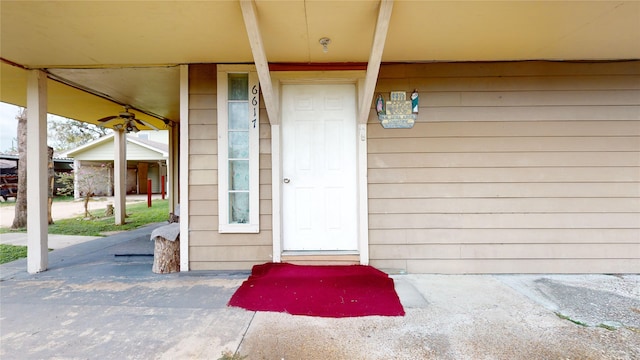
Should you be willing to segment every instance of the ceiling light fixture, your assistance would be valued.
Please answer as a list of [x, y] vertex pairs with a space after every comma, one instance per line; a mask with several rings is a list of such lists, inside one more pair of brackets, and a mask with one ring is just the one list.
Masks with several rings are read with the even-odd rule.
[[133, 131], [135, 133], [139, 132], [139, 130], [135, 124], [134, 125], [133, 121], [129, 121], [127, 124], [125, 129], [127, 133], [129, 133]]
[[323, 48], [323, 52], [326, 53], [328, 52], [328, 46], [331, 42], [331, 39], [327, 37], [322, 37], [324, 38], [319, 39], [320, 46], [321, 44]]

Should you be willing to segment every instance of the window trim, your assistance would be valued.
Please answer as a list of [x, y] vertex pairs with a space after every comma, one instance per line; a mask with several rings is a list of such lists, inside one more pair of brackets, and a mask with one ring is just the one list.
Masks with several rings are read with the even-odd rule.
[[[218, 119], [217, 123], [218, 141], [218, 233], [260, 233], [259, 218], [259, 138], [260, 130], [259, 126], [260, 100], [259, 82], [255, 66], [251, 65], [217, 65], [217, 111]], [[249, 77], [249, 113], [250, 117], [249, 146], [249, 222], [241, 224], [229, 223], [229, 168], [228, 145], [228, 77], [229, 73], [246, 73]], [[255, 85], [256, 91], [255, 98], [252, 98], [252, 89]], [[252, 116], [255, 110], [255, 117]]]

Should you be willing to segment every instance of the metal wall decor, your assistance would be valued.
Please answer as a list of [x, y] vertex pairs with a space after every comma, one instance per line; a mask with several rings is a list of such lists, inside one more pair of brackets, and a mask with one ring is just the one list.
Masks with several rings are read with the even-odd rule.
[[417, 89], [411, 95], [411, 99], [407, 101], [406, 92], [402, 91], [392, 91], [390, 94], [390, 100], [385, 103], [385, 101], [381, 94], [378, 94], [376, 98], [376, 110], [380, 121], [383, 128], [411, 128], [414, 126], [418, 110], [418, 98], [419, 100]]

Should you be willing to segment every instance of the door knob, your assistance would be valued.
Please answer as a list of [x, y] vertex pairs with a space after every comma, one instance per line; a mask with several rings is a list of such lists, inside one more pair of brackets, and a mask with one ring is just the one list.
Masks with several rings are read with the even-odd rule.
[[290, 179], [288, 178], [284, 178], [283, 182], [284, 180], [284, 184], [285, 182], [286, 184], [290, 183]]

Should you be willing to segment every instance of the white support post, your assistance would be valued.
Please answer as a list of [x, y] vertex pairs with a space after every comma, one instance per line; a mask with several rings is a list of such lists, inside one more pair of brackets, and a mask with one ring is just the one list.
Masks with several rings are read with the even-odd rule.
[[117, 131], [114, 131], [114, 205], [115, 225], [121, 225], [125, 224], [126, 208], [126, 134], [121, 130]]
[[381, 0], [373, 42], [367, 68], [366, 76], [360, 94], [360, 101], [357, 120], [358, 126], [358, 167], [359, 189], [358, 199], [359, 203], [359, 225], [358, 223], [360, 262], [363, 266], [369, 264], [368, 218], [367, 153], [367, 124], [380, 67], [393, 7], [393, 0]]
[[173, 202], [171, 210], [175, 211], [180, 199], [179, 195], [180, 193], [179, 184], [180, 166], [179, 168], [180, 160], [180, 133], [179, 126], [177, 123], [176, 126], [173, 128], [172, 139], [171, 141], [173, 145], [173, 154], [171, 155], [172, 161], [172, 166], [171, 166], [173, 174], [172, 178], [171, 191], [173, 192], [172, 199]]
[[113, 187], [113, 180], [114, 174], [112, 173], [112, 169], [107, 169], [108, 177], [108, 183], [107, 188], [108, 186], [107, 195], [110, 196], [114, 196]]
[[29, 273], [37, 273], [46, 270], [48, 265], [48, 203], [47, 179], [48, 175], [47, 142], [47, 76], [42, 70], [30, 70], [28, 74], [27, 95], [27, 171], [28, 175], [27, 180], [27, 247], [27, 269]]
[[277, 263], [281, 262], [282, 246], [282, 225], [281, 214], [282, 210], [281, 205], [281, 188], [282, 184], [281, 165], [281, 125], [277, 124], [271, 124], [272, 162], [272, 228], [273, 244], [272, 261]]
[[180, 271], [183, 272], [189, 271], [189, 180], [188, 176], [189, 172], [189, 65], [180, 65], [180, 124], [179, 147], [180, 151], [179, 158], [179, 170], [180, 182], [179, 184], [180, 196], [179, 200], [180, 204]]
[[368, 233], [369, 229], [368, 220], [368, 173], [367, 150], [367, 124], [358, 124], [358, 144], [357, 148], [358, 156], [357, 160], [358, 162], [357, 170], [358, 182], [358, 207], [359, 215], [358, 232], [360, 260], [361, 265], [369, 265], [369, 242]]
[[78, 199], [80, 198], [80, 194], [77, 174], [79, 174], [81, 165], [81, 161], [74, 159], [73, 164], [73, 170], [74, 174], [73, 183], [73, 188], [74, 194], [73, 192], [74, 199]]
[[367, 72], [365, 80], [362, 101], [359, 105], [358, 118], [358, 124], [363, 124], [367, 123], [372, 103], [380, 67], [382, 55], [384, 48], [392, 11], [393, 7], [393, 0], [382, 0], [380, 5], [373, 42], [367, 68]]
[[178, 157], [180, 154], [179, 148], [180, 142], [178, 126], [176, 124], [169, 128], [169, 155], [167, 158], [167, 180], [169, 184], [167, 187], [167, 194], [169, 197], [169, 212], [173, 212], [176, 210], [176, 206], [180, 201], [178, 198], [178, 178], [179, 174], [178, 169], [179, 164]]
[[276, 100], [277, 98], [270, 75], [269, 66], [267, 59], [257, 18], [257, 13], [254, 0], [241, 0], [240, 3], [244, 21], [258, 76], [266, 109], [271, 123], [279, 123], [279, 106]]

